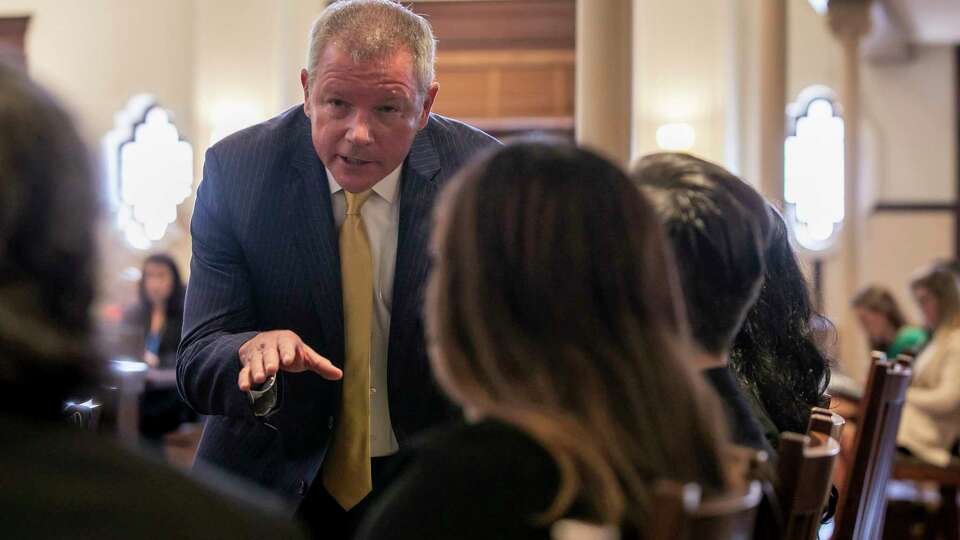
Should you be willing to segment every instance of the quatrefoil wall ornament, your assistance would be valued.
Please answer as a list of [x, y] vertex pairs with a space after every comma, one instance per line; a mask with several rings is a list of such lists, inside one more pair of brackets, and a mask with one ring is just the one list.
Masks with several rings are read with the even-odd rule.
[[788, 107], [788, 136], [785, 142], [784, 182], [784, 193], [786, 216], [795, 240], [802, 247], [811, 251], [825, 251], [833, 246], [843, 224], [845, 208], [844, 185], [844, 125], [831, 90], [821, 86], [814, 86], [803, 91], [796, 102]]
[[170, 224], [176, 220], [178, 206], [190, 196], [193, 184], [193, 150], [190, 144], [182, 139], [168, 111], [160, 107], [151, 96], [141, 95], [130, 99], [127, 108], [116, 116], [115, 127], [104, 140], [111, 201], [116, 214], [116, 222], [130, 245], [140, 249], [147, 249], [164, 237]]

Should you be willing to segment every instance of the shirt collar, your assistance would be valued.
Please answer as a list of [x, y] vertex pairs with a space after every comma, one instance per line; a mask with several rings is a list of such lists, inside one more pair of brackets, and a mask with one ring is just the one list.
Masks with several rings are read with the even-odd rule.
[[[379, 196], [392, 205], [395, 201], [397, 196], [399, 180], [403, 164], [401, 162], [392, 172], [375, 184], [372, 189]], [[325, 168], [331, 195], [343, 190], [337, 182], [329, 168]]]

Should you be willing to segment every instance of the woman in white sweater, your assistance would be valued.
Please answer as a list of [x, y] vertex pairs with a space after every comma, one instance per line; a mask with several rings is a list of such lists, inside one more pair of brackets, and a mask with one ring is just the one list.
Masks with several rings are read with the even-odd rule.
[[951, 459], [950, 450], [960, 436], [960, 286], [955, 273], [945, 266], [937, 265], [912, 280], [911, 288], [928, 327], [933, 329], [933, 339], [915, 361], [911, 385], [907, 392], [898, 435], [898, 445], [924, 461], [941, 466], [947, 466]]

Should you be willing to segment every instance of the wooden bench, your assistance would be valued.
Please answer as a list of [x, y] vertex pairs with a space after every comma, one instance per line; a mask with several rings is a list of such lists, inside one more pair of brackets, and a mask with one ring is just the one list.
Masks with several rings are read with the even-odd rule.
[[838, 540], [873, 540], [881, 537], [886, 509], [886, 487], [891, 474], [896, 448], [896, 438], [906, 391], [912, 375], [910, 367], [901, 363], [887, 361], [882, 353], [874, 353], [863, 398], [860, 403], [858, 424], [851, 467], [847, 478], [845, 493], [839, 503], [834, 538]]

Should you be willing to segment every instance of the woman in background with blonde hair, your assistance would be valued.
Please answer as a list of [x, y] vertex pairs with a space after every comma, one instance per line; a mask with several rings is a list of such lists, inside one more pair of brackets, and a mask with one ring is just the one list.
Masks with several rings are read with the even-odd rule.
[[932, 340], [914, 363], [912, 383], [907, 392], [898, 437], [898, 444], [901, 449], [927, 462], [941, 466], [948, 465], [951, 458], [950, 449], [960, 436], [960, 286], [955, 273], [946, 266], [936, 265], [921, 274], [911, 282], [911, 288], [928, 327], [934, 330]]
[[560, 144], [529, 142], [507, 146], [463, 171], [445, 193], [437, 211], [433, 273], [429, 282], [426, 316], [434, 373], [447, 393], [463, 407], [470, 422], [427, 440], [405, 475], [373, 510], [360, 539], [429, 538], [433, 539], [548, 538], [551, 524], [567, 516], [620, 527], [642, 537], [651, 516], [651, 489], [658, 479], [700, 483], [707, 496], [731, 487], [719, 453], [726, 440], [719, 401], [705, 387], [691, 362], [687, 326], [675, 284], [673, 263], [652, 207], [616, 166], [587, 151]]

